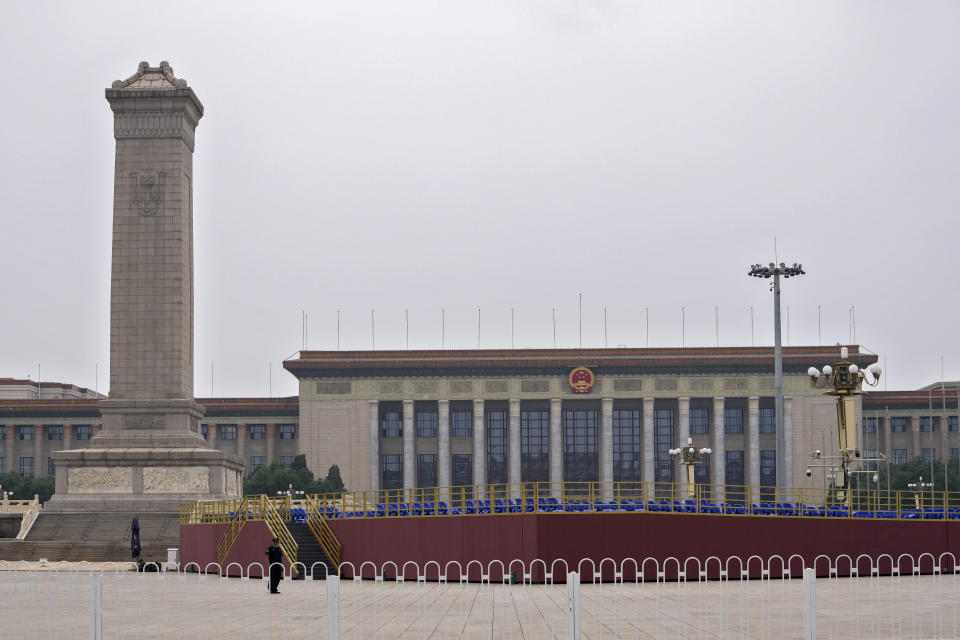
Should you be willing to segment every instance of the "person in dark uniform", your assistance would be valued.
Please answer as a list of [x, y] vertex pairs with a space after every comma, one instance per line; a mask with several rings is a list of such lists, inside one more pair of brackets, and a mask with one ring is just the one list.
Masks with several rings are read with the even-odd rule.
[[279, 583], [283, 576], [283, 567], [281, 563], [283, 558], [283, 553], [281, 549], [278, 545], [278, 539], [274, 537], [271, 544], [266, 550], [266, 555], [269, 568], [270, 593], [279, 593], [278, 588]]

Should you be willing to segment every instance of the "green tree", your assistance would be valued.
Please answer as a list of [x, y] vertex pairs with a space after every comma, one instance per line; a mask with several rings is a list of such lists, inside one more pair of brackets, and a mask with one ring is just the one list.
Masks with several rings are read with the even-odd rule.
[[346, 489], [342, 479], [338, 465], [332, 465], [329, 469], [326, 477], [323, 482], [323, 493], [342, 493], [346, 492]]
[[28, 500], [33, 499], [34, 495], [38, 495], [41, 502], [47, 502], [54, 493], [55, 485], [55, 477], [51, 475], [37, 477], [29, 476], [22, 476], [15, 472], [0, 474], [0, 483], [2, 490], [8, 493], [10, 499], [17, 500]]
[[288, 470], [282, 464], [276, 463], [260, 468], [244, 480], [244, 495], [265, 494], [269, 496], [275, 496], [279, 492], [285, 492], [292, 486], [293, 491], [303, 491], [308, 494], [341, 493], [345, 490], [337, 465], [332, 466], [324, 480], [317, 480], [311, 470], [307, 467], [305, 455], [297, 455]]
[[[923, 457], [916, 457], [904, 463], [897, 465], [889, 465], [889, 484], [891, 490], [909, 490], [908, 484], [919, 482], [921, 475], [925, 483], [931, 482], [931, 462]], [[934, 491], [943, 491], [946, 487], [952, 491], [960, 491], [960, 461], [955, 458], [948, 463], [949, 468], [945, 479], [945, 466], [942, 461], [934, 460], [933, 465], [933, 475]], [[888, 474], [886, 469], [879, 472], [879, 487], [886, 489], [888, 482]]]

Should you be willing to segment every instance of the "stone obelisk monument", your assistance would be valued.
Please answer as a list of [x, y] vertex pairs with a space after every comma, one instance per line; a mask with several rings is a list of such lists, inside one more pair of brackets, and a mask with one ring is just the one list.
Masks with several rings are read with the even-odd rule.
[[114, 118], [115, 156], [110, 333], [110, 389], [108, 399], [99, 402], [104, 427], [86, 449], [55, 452], [56, 493], [49, 506], [56, 510], [142, 510], [175, 511], [181, 502], [205, 498], [233, 497], [241, 494], [243, 462], [239, 456], [210, 449], [198, 429], [204, 409], [193, 400], [193, 156], [196, 126], [203, 115], [203, 106], [185, 80], [176, 78], [167, 61], [155, 68], [142, 61], [135, 74], [105, 90]]

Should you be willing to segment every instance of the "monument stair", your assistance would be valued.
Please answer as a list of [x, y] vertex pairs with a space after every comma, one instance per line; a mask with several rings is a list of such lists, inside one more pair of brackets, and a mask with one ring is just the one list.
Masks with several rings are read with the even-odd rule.
[[123, 562], [132, 560], [130, 549], [131, 524], [134, 517], [139, 519], [142, 556], [148, 562], [162, 562], [166, 560], [167, 548], [179, 546], [179, 513], [148, 513], [144, 514], [119, 512], [109, 513], [41, 512], [25, 541], [0, 540], [0, 560], [11, 562], [19, 560], [37, 561], [42, 557], [53, 563], [63, 560], [76, 562], [86, 560], [90, 562]]
[[333, 566], [326, 554], [306, 523], [292, 522], [287, 522], [286, 525], [298, 546], [298, 556], [297, 561], [305, 566], [305, 574], [315, 580], [321, 580], [326, 579], [327, 573], [336, 574], [338, 569]]

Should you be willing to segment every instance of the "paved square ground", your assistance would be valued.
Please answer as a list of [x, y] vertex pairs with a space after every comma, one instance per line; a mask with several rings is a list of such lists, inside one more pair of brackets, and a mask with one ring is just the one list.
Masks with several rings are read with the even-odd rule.
[[[102, 572], [104, 638], [315, 638], [327, 636], [327, 583], [320, 581], [283, 581], [279, 595], [268, 595], [266, 581], [187, 574], [141, 574], [94, 566], [61, 565], [57, 570], [0, 571], [0, 615], [3, 621], [2, 638], [89, 638], [91, 571]], [[567, 587], [563, 585], [501, 585], [341, 581], [341, 638], [567, 638]], [[774, 581], [581, 585], [582, 638], [803, 638], [803, 584], [796, 580]], [[817, 580], [818, 638], [960, 638], [960, 580], [956, 575]]]

